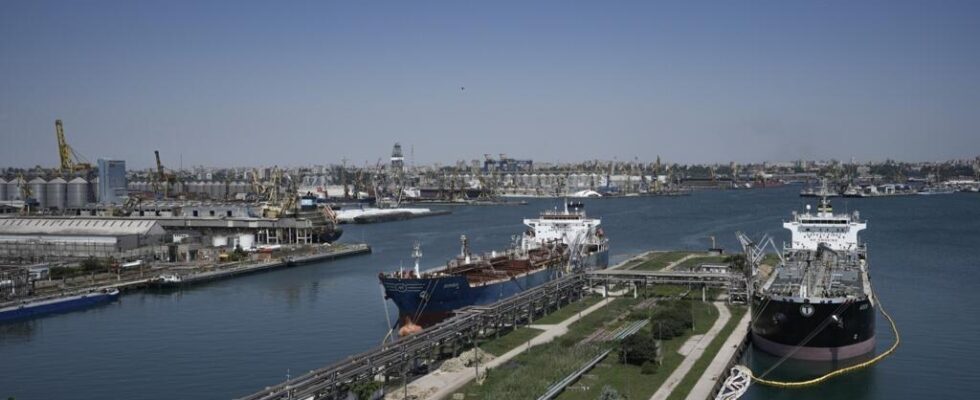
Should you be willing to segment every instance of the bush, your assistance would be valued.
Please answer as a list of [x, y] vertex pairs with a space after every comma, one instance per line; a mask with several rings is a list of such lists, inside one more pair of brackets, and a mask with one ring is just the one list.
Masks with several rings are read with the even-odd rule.
[[682, 335], [688, 330], [693, 327], [693, 317], [690, 302], [685, 300], [676, 300], [663, 302], [659, 305], [651, 317], [651, 325], [654, 338], [662, 340], [668, 339]]
[[643, 363], [641, 367], [641, 374], [646, 375], [651, 375], [655, 374], [658, 370], [659, 365], [653, 361], [648, 361]]
[[81, 270], [87, 272], [94, 272], [101, 271], [105, 269], [105, 265], [97, 259], [93, 257], [90, 257], [80, 263]]
[[608, 385], [603, 387], [603, 388], [597, 400], [620, 400], [624, 399], [615, 389]]
[[731, 265], [733, 270], [741, 272], [745, 272], [748, 267], [747, 257], [743, 253], [739, 253], [726, 257], [724, 261], [725, 262]]
[[631, 364], [639, 366], [650, 361], [656, 360], [659, 350], [657, 343], [651, 337], [644, 335], [631, 335], [620, 342], [619, 358], [620, 362]]
[[372, 380], [362, 381], [356, 383], [352, 386], [350, 390], [355, 396], [359, 400], [371, 400], [374, 393], [378, 391], [382, 387], [382, 383]]

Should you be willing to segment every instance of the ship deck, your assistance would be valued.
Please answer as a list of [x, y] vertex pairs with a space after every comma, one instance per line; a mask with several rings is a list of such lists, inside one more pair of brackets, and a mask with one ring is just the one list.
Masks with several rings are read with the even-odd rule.
[[[825, 252], [804, 250], [792, 250], [785, 253], [785, 263], [775, 269], [775, 277], [762, 289], [771, 295], [794, 297], [819, 298], [825, 299], [842, 298], [863, 298], [870, 294], [870, 285], [863, 251], [829, 253]], [[806, 297], [801, 295], [801, 288], [805, 286]]]

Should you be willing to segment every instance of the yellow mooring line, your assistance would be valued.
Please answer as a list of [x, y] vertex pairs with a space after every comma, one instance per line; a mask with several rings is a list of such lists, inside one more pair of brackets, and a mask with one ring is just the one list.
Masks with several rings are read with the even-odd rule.
[[851, 366], [835, 370], [821, 376], [811, 379], [803, 381], [781, 381], [769, 380], [751, 375], [752, 381], [768, 386], [784, 388], [801, 388], [819, 384], [831, 378], [855, 371], [868, 367], [880, 361], [895, 352], [900, 343], [900, 336], [896, 325], [893, 319], [886, 311], [882, 305], [879, 298], [878, 308], [890, 324], [895, 337], [895, 341], [889, 349], [870, 360]]

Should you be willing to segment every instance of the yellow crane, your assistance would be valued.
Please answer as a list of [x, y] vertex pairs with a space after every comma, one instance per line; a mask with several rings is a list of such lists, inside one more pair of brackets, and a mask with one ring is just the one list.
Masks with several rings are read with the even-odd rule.
[[61, 172], [66, 174], [78, 172], [85, 172], [91, 170], [92, 165], [79, 156], [67, 142], [64, 133], [62, 120], [59, 119], [55, 121], [57, 141], [58, 145], [60, 161], [60, 168]]

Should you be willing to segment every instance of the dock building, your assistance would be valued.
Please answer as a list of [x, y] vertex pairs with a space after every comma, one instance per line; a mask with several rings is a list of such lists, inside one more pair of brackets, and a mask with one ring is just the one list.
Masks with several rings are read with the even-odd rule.
[[145, 257], [152, 254], [165, 252], [164, 244], [166, 231], [157, 221], [132, 219], [66, 218], [18, 218], [0, 218], [0, 258], [11, 259], [33, 260], [54, 258], [65, 259], [95, 257], [113, 257], [119, 259]]

